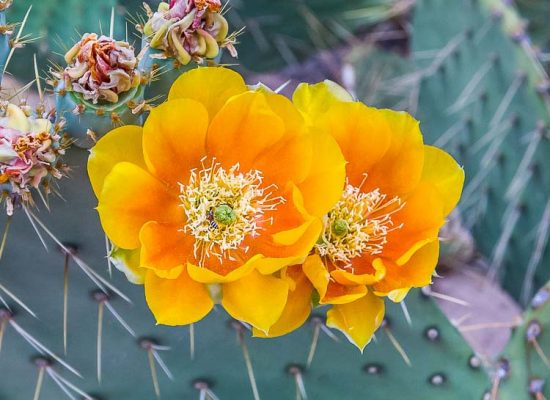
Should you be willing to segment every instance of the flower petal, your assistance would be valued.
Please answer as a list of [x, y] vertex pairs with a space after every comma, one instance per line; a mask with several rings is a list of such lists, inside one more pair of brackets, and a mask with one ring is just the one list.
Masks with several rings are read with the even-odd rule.
[[141, 267], [153, 270], [159, 277], [167, 279], [173, 279], [177, 277], [185, 267], [189, 258], [193, 256], [193, 247], [194, 239], [182, 232], [180, 225], [166, 224], [162, 224], [155, 221], [150, 221], [143, 226], [140, 232], [140, 241], [142, 245], [141, 254]]
[[299, 110], [303, 113], [304, 117], [308, 123], [314, 125], [317, 119], [321, 116], [331, 107], [335, 104], [342, 102], [352, 102], [353, 98], [343, 87], [329, 80], [312, 85], [304, 83], [300, 84], [296, 89], [293, 95], [293, 102]]
[[157, 276], [154, 271], [149, 271], [146, 277], [145, 284], [145, 294], [147, 303], [154, 315], [158, 324], [174, 326], [191, 324], [200, 320], [208, 314], [214, 305], [205, 286], [192, 280], [184, 269], [177, 279], [164, 279]]
[[418, 248], [419, 243], [423, 244], [437, 238], [439, 230], [445, 221], [445, 216], [443, 212], [444, 202], [435, 186], [430, 183], [422, 181], [417, 187], [411, 196], [407, 198], [403, 207], [400, 211], [396, 212], [392, 217], [393, 222], [395, 227], [402, 226], [399, 228], [391, 231], [386, 235], [387, 243], [383, 249], [382, 256], [389, 259], [398, 260], [399, 265], [405, 263], [412, 254], [411, 249]]
[[203, 105], [196, 101], [188, 99], [179, 99], [166, 102], [152, 110], [143, 128], [143, 149], [146, 163], [150, 172], [159, 179], [165, 182], [174, 190], [179, 190], [178, 183], [187, 183], [192, 169], [199, 166], [201, 160], [205, 155], [205, 143], [209, 120], [207, 112]]
[[419, 122], [407, 113], [388, 110], [375, 110], [383, 116], [390, 127], [391, 135], [390, 145], [384, 155], [368, 172], [368, 177], [363, 188], [366, 193], [378, 188], [381, 192], [390, 196], [397, 195], [402, 196], [411, 192], [418, 184], [422, 174], [424, 159], [424, 148], [422, 136], [419, 127]]
[[181, 75], [174, 83], [169, 93], [168, 100], [182, 99], [184, 98], [193, 99], [203, 104], [212, 120], [222, 107], [231, 97], [247, 91], [248, 89], [242, 77], [237, 73], [229, 69], [218, 67], [200, 67], [192, 70]]
[[281, 336], [291, 332], [300, 327], [307, 319], [311, 312], [312, 306], [311, 298], [313, 291], [313, 287], [307, 278], [303, 273], [300, 265], [294, 265], [286, 269], [281, 276], [288, 281], [290, 285], [290, 289], [285, 307], [281, 316], [275, 324], [270, 328], [267, 334], [255, 328], [253, 330], [253, 336], [265, 338], [269, 338]]
[[[208, 284], [213, 283], [223, 283], [232, 282], [240, 279], [249, 274], [255, 267], [256, 263], [262, 259], [262, 255], [256, 254], [241, 265], [237, 262], [231, 262], [227, 260], [220, 261], [217, 257], [213, 256], [207, 261], [210, 265], [200, 267], [189, 262], [187, 266], [189, 274], [195, 281]], [[223, 274], [221, 273], [223, 269], [229, 270]]]
[[[399, 265], [392, 261], [387, 259], [377, 259], [385, 265], [386, 269], [386, 275], [383, 280], [375, 284], [374, 287], [377, 294], [385, 296], [397, 290], [404, 290], [408, 291], [411, 288], [418, 288], [431, 284], [433, 275], [436, 267], [439, 255], [439, 240], [433, 240], [422, 247], [403, 265]], [[397, 296], [395, 292], [392, 297], [401, 300], [404, 296]]]
[[319, 255], [315, 254], [307, 258], [303, 265], [303, 270], [305, 274], [309, 280], [313, 285], [317, 291], [321, 299], [325, 297], [331, 277], [329, 272]]
[[373, 263], [373, 273], [361, 274], [352, 273], [347, 271], [343, 269], [337, 269], [333, 270], [330, 274], [333, 279], [338, 283], [342, 285], [348, 285], [352, 286], [359, 285], [371, 285], [383, 279], [386, 273], [386, 269], [384, 265], [380, 263]]
[[370, 341], [374, 333], [382, 323], [385, 311], [384, 301], [370, 293], [365, 296], [351, 303], [339, 305], [334, 305], [327, 313], [327, 326], [333, 328], [337, 329], [344, 333], [350, 342], [357, 346], [361, 352]]
[[131, 163], [123, 162], [115, 165], [105, 180], [97, 209], [104, 229], [109, 238], [119, 247], [127, 249], [134, 249], [140, 246], [139, 232], [144, 224], [149, 221], [155, 221], [169, 223], [183, 220], [183, 212], [179, 206], [177, 199], [169, 194], [161, 183], [140, 167]]
[[255, 169], [254, 161], [261, 153], [270, 149], [280, 141], [285, 136], [285, 124], [283, 119], [272, 110], [264, 94], [257, 92], [247, 92], [231, 99], [227, 102], [212, 121], [207, 136], [207, 147], [208, 155], [221, 163], [223, 167], [229, 168], [238, 163], [243, 171]]
[[90, 151], [87, 168], [92, 187], [96, 196], [100, 196], [105, 178], [117, 163], [127, 161], [145, 169], [145, 163], [143, 158], [142, 139], [142, 128], [138, 126], [126, 125], [113, 130], [100, 139]]
[[128, 250], [117, 248], [111, 252], [110, 257], [112, 263], [117, 269], [125, 274], [128, 281], [134, 284], [140, 285], [144, 284], [146, 273], [147, 275], [147, 269], [140, 267], [140, 253], [141, 249]]
[[234, 282], [226, 283], [223, 286], [223, 293], [222, 304], [226, 311], [235, 319], [249, 323], [254, 327], [264, 332], [269, 332], [270, 328], [278, 321], [281, 316], [287, 302], [289, 287], [289, 283], [282, 279], [267, 275], [263, 275], [256, 271], [252, 271], [251, 273]]
[[425, 146], [425, 155], [424, 166], [422, 174], [422, 181], [427, 181], [432, 183], [440, 193], [441, 197], [444, 201], [443, 214], [448, 215], [459, 201], [464, 182], [464, 170], [458, 164], [449, 154], [442, 150], [432, 146]]

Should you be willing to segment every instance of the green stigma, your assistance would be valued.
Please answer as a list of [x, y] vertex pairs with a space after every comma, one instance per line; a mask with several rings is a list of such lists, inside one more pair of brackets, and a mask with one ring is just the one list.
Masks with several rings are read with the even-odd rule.
[[340, 237], [341, 237], [347, 234], [349, 229], [347, 221], [346, 221], [342, 219], [337, 219], [339, 220], [334, 221], [332, 227], [332, 231], [335, 236]]
[[222, 204], [217, 207], [214, 211], [214, 219], [216, 223], [223, 225], [229, 225], [233, 224], [236, 220], [237, 216], [233, 209], [227, 204]]

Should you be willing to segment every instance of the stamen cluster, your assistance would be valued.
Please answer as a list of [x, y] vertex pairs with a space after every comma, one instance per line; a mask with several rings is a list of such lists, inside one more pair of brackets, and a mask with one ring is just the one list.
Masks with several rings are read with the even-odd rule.
[[391, 231], [399, 228], [402, 226], [395, 226], [391, 216], [404, 205], [397, 196], [390, 199], [378, 189], [365, 193], [359, 188], [348, 184], [345, 189], [340, 200], [326, 218], [324, 232], [315, 247], [318, 253], [322, 256], [327, 257], [336, 265], [344, 268], [349, 267], [353, 258], [358, 257], [366, 253], [373, 255], [381, 253], [387, 241], [387, 234]]
[[[248, 235], [253, 238], [259, 235], [263, 224], [270, 219], [264, 219], [265, 211], [271, 211], [284, 201], [280, 197], [272, 197], [274, 186], [262, 187], [263, 183], [262, 173], [256, 169], [245, 173], [239, 171], [240, 167], [237, 163], [227, 171], [213, 161], [210, 167], [192, 171], [188, 184], [180, 184], [180, 201], [188, 219], [182, 231], [191, 233], [195, 239], [194, 250], [194, 257], [202, 262], [207, 257], [213, 255], [221, 259], [225, 258], [232, 259], [231, 251], [239, 249]], [[243, 248], [244, 253], [249, 249]]]

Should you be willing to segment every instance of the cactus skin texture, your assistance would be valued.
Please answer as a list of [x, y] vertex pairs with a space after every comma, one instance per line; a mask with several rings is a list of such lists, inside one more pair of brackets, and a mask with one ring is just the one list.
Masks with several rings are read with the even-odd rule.
[[550, 283], [546, 284], [535, 296], [531, 302], [531, 308], [524, 313], [523, 324], [515, 330], [515, 333], [502, 356], [501, 363], [507, 366], [508, 370], [501, 382], [499, 396], [499, 400], [517, 400], [542, 399], [550, 397], [550, 363], [548, 359], [550, 350]]
[[[468, 227], [472, 228], [479, 250], [490, 260], [489, 275], [502, 278], [505, 289], [525, 305], [532, 296], [534, 289], [543, 285], [550, 276], [550, 270], [542, 267], [550, 262], [550, 249], [547, 245], [550, 221], [550, 176], [548, 172], [550, 105], [548, 98], [548, 78], [535, 56], [520, 19], [509, 2], [497, 0], [474, 0], [450, 2], [442, 0], [423, 0], [418, 2], [414, 14], [413, 52], [416, 56], [419, 69], [420, 92], [417, 116], [423, 123], [426, 142], [441, 145], [465, 166], [467, 181], [461, 204], [461, 213]], [[431, 52], [433, 57], [424, 57]]]

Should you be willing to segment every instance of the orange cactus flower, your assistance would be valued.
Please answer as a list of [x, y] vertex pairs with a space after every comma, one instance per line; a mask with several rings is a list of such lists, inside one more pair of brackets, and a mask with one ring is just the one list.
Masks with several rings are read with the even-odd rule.
[[117, 248], [118, 265], [127, 263], [127, 276], [135, 283], [144, 283], [146, 299], [159, 324], [182, 325], [197, 322], [208, 314], [215, 303], [220, 303], [231, 316], [252, 325], [258, 335], [281, 335], [301, 325], [309, 314], [312, 285], [300, 276], [299, 267], [289, 267], [303, 262], [321, 234], [323, 227], [322, 218], [339, 200], [345, 180], [345, 161], [336, 141], [330, 135], [310, 132], [301, 114], [289, 100], [277, 94], [249, 90], [240, 75], [225, 68], [199, 68], [184, 74], [175, 83], [166, 102], [152, 110], [144, 127], [126, 126], [114, 130], [100, 140], [92, 150], [88, 165], [91, 182], [99, 201], [97, 209], [105, 232]]
[[424, 145], [419, 123], [406, 113], [375, 109], [354, 101], [344, 89], [331, 82], [314, 85], [301, 85], [294, 94], [294, 103], [300, 109], [313, 131], [330, 134], [336, 139], [346, 159], [346, 185], [341, 198], [325, 218], [323, 232], [312, 253], [303, 265], [303, 270], [317, 290], [321, 304], [332, 304], [327, 316], [327, 324], [344, 332], [353, 343], [362, 350], [383, 320], [385, 296], [396, 302], [401, 301], [410, 289], [430, 284], [437, 263], [439, 251], [438, 233], [446, 218], [458, 202], [464, 182], [463, 170], [450, 155], [435, 147]]

